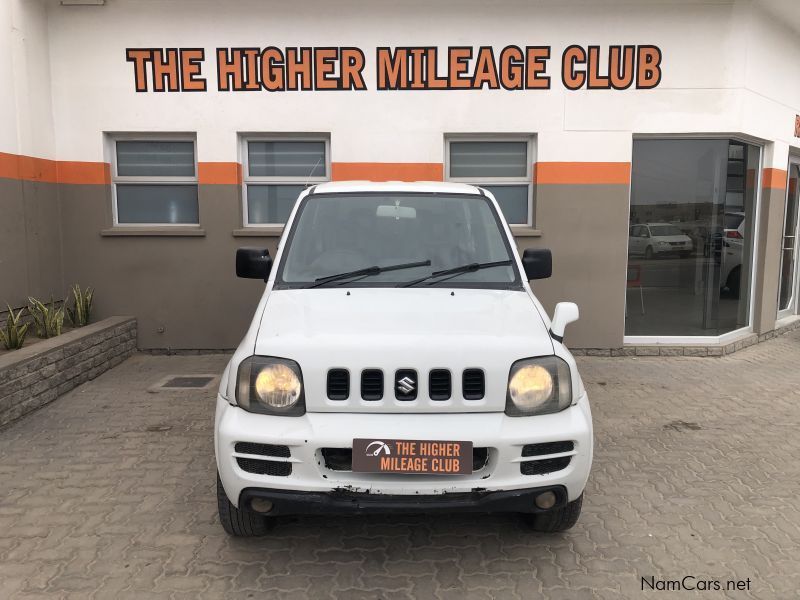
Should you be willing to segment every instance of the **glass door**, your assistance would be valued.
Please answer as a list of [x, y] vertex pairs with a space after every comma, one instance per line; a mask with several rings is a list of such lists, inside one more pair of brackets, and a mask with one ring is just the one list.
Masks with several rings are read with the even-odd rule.
[[797, 313], [798, 301], [797, 273], [798, 269], [798, 218], [800, 199], [800, 158], [796, 159], [790, 159], [785, 210], [784, 228], [782, 242], [778, 305], [778, 318], [789, 316]]

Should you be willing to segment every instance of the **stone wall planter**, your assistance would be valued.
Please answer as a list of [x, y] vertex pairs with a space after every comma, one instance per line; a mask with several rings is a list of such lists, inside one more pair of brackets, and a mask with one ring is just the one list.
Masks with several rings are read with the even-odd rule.
[[117, 365], [136, 352], [137, 329], [135, 317], [112, 317], [61, 335], [0, 356], [0, 427], [54, 400], [61, 395]]

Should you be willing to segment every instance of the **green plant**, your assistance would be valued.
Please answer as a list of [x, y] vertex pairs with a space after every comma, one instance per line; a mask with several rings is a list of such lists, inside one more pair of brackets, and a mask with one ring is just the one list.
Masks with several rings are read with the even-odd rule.
[[74, 304], [74, 308], [67, 308], [67, 314], [71, 323], [75, 327], [83, 327], [89, 323], [94, 291], [89, 286], [82, 293], [80, 285], [76, 284], [71, 288]]
[[29, 305], [28, 310], [33, 319], [37, 334], [41, 338], [48, 338], [57, 336], [61, 334], [64, 318], [64, 304], [58, 308], [55, 307], [55, 303], [52, 298], [49, 306], [35, 298], [29, 296]]
[[24, 308], [22, 308], [15, 314], [11, 307], [7, 304], [9, 315], [5, 324], [4, 330], [0, 330], [0, 339], [7, 350], [18, 349], [22, 347], [29, 327], [29, 323], [22, 324], [21, 319]]

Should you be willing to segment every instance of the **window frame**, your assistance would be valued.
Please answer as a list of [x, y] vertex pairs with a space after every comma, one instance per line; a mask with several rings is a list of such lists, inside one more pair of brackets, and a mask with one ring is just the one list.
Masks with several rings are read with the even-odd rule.
[[[241, 133], [239, 146], [241, 155], [242, 173], [242, 223], [244, 228], [285, 228], [286, 222], [254, 223], [249, 223], [248, 196], [248, 185], [302, 185], [306, 187], [312, 185], [331, 181], [331, 147], [329, 134], [302, 133]], [[308, 177], [301, 181], [298, 177], [272, 176], [249, 176], [249, 144], [251, 142], [274, 142], [278, 141], [291, 142], [324, 142], [325, 159], [324, 163], [325, 173], [323, 177]]]
[[[687, 346], [724, 345], [743, 339], [754, 332], [755, 313], [756, 275], [758, 270], [761, 212], [763, 196], [763, 171], [765, 167], [766, 142], [760, 138], [741, 133], [724, 133], [716, 132], [709, 134], [635, 133], [631, 136], [631, 182], [633, 175], [633, 145], [636, 140], [724, 140], [752, 145], [759, 149], [759, 157], [755, 187], [755, 199], [751, 265], [750, 270], [750, 294], [748, 312], [748, 324], [737, 329], [718, 335], [699, 336], [681, 335], [628, 335], [624, 333], [625, 324], [623, 320], [623, 344], [627, 346], [646, 345], [683, 345]], [[630, 210], [632, 198], [632, 182], [628, 187], [628, 218], [630, 218]], [[627, 316], [627, 287], [622, 287], [624, 312]], [[626, 256], [629, 256], [630, 247], [626, 245]]]
[[[110, 159], [112, 207], [112, 222], [114, 228], [174, 228], [199, 227], [200, 223], [199, 214], [199, 189], [197, 147], [197, 141], [195, 133], [118, 133], [108, 134]], [[118, 215], [117, 184], [164, 185], [193, 185], [198, 188], [198, 221], [193, 223], [166, 223], [162, 222], [148, 223], [140, 223], [120, 222]], [[192, 142], [193, 152], [194, 176], [122, 176], [118, 174], [117, 143], [121, 141], [126, 142], [134, 141], [149, 142]]]
[[[473, 133], [445, 134], [445, 148], [444, 177], [445, 181], [464, 183], [481, 187], [497, 187], [526, 185], [528, 189], [527, 198], [527, 220], [523, 223], [507, 223], [513, 229], [517, 228], [533, 228], [535, 219], [534, 196], [533, 166], [535, 162], [536, 136], [532, 133], [493, 133], [489, 134]], [[527, 156], [525, 176], [513, 177], [454, 177], [450, 175], [451, 156], [451, 146], [453, 142], [527, 142], [526, 152]]]

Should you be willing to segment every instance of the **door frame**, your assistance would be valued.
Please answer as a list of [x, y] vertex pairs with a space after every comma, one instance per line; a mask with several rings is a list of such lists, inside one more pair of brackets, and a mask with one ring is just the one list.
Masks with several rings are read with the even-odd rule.
[[786, 212], [789, 207], [790, 182], [792, 173], [792, 167], [796, 165], [799, 172], [800, 170], [800, 155], [791, 154], [788, 159], [783, 218], [781, 222], [782, 226], [780, 241], [781, 247], [779, 267], [778, 291], [778, 305], [777, 318], [778, 320], [793, 316], [798, 314], [798, 295], [800, 295], [800, 286], [798, 285], [800, 276], [800, 270], [798, 267], [798, 259], [800, 259], [800, 251], [798, 247], [798, 236], [800, 236], [800, 207], [798, 207], [794, 227], [794, 271], [792, 275], [792, 288], [790, 301], [788, 307], [784, 309], [780, 309], [780, 295], [782, 282], [781, 277], [783, 269], [783, 247], [785, 235], [785, 226]]

